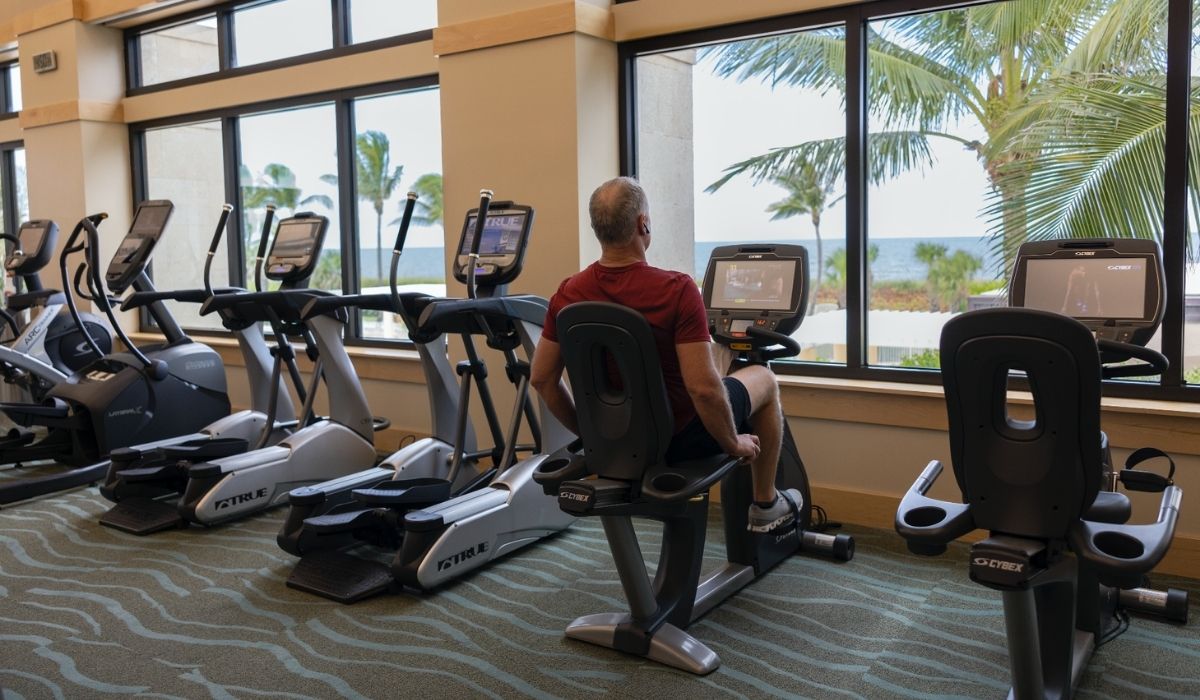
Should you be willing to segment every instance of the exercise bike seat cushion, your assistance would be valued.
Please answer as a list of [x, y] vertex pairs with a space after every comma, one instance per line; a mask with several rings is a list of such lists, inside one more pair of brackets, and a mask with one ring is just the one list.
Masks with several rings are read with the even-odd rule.
[[1113, 524], [1119, 524], [1127, 522], [1132, 514], [1132, 506], [1129, 499], [1125, 494], [1118, 492], [1100, 491], [1091, 505], [1084, 513], [1083, 519], [1094, 522], [1099, 522]]

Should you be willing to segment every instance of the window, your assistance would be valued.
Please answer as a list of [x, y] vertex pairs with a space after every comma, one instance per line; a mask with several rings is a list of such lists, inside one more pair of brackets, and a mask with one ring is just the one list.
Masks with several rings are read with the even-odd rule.
[[233, 13], [235, 66], [246, 66], [328, 49], [333, 47], [331, 4], [328, 0], [276, 0], [268, 3], [252, 5]]
[[[222, 131], [219, 119], [146, 130], [142, 138], [145, 167], [145, 199], [170, 199], [175, 206], [165, 239], [167, 243], [156, 248], [153, 269], [169, 271], [169, 277], [160, 281], [164, 288], [175, 289], [202, 288], [204, 262], [225, 197], [225, 175], [222, 154]], [[221, 329], [222, 325], [216, 313], [200, 317], [198, 304], [171, 304], [171, 311], [184, 327]], [[213, 287], [228, 286], [230, 277], [228, 237], [237, 229], [227, 225], [225, 235], [214, 258], [211, 272]]]
[[[1200, 182], [1196, 181], [1196, 161], [1189, 163], [1189, 210], [1184, 313], [1184, 360], [1183, 365], [1184, 381], [1189, 384], [1200, 385], [1200, 193]], [[1200, 1], [1193, 3], [1193, 34], [1195, 38], [1191, 58], [1191, 104], [1193, 115], [1200, 104], [1200, 28]], [[1198, 134], [1190, 133], [1188, 138], [1194, 142]], [[1193, 151], [1190, 155], [1194, 159], [1200, 156]], [[1196, 128], [1193, 120], [1191, 128]]]
[[351, 40], [355, 43], [370, 41], [434, 28], [437, 24], [437, 8], [434, 0], [410, 0], [398, 8], [395, 0], [350, 0], [350, 16]]
[[338, 216], [338, 197], [335, 109], [331, 103], [315, 106], [243, 117], [238, 120], [241, 155], [239, 174], [243, 212], [243, 237], [246, 253], [246, 280], [252, 280], [260, 232], [268, 204], [277, 206], [276, 221], [305, 210], [327, 217], [330, 223], [318, 264], [310, 283], [310, 287], [339, 292], [351, 290], [344, 284]]
[[[442, 207], [442, 194], [439, 96], [436, 89], [355, 100], [354, 105], [356, 132], [355, 148], [357, 212], [360, 282], [363, 292], [380, 292], [386, 289], [397, 228], [409, 191], [415, 191], [419, 198], [398, 270], [398, 282], [404, 289], [444, 296], [445, 289], [444, 225]], [[398, 339], [407, 337], [401, 320], [391, 314], [369, 311], [363, 313], [363, 336], [367, 338]], [[406, 115], [401, 122], [396, 115]]]
[[376, 48], [373, 44], [359, 48], [353, 45], [392, 39], [398, 44], [427, 40], [437, 21], [436, 0], [407, 0], [401, 4], [393, 0], [226, 0], [211, 7], [126, 30], [127, 85], [132, 94], [146, 88], [165, 89], [182, 80], [191, 81], [217, 79], [227, 75], [270, 69], [279, 61], [293, 61], [299, 56], [319, 60], [336, 54]]
[[137, 38], [140, 85], [152, 85], [215, 72], [220, 69], [217, 23], [215, 14], [171, 25], [140, 34]]
[[[267, 204], [276, 205], [276, 221], [304, 210], [329, 218], [327, 235], [310, 286], [334, 292], [378, 291], [386, 282], [398, 220], [408, 190], [421, 192], [421, 207], [408, 239], [399, 281], [410, 290], [444, 295], [439, 95], [432, 78], [423, 78], [396, 84], [310, 97], [312, 103], [281, 105], [244, 113], [235, 108], [201, 121], [185, 117], [132, 126], [132, 142], [141, 165], [134, 189], [137, 199], [168, 198], [177, 205], [166, 243], [156, 254], [156, 269], [171, 271], [164, 288], [202, 287], [203, 261], [223, 202], [236, 206], [213, 266], [213, 283], [253, 288], [254, 263]], [[407, 340], [407, 334], [400, 319], [364, 311], [347, 329], [347, 340]], [[354, 173], [360, 153], [364, 162], [386, 154], [388, 180], [385, 197], [374, 196], [370, 177], [343, 177], [342, 173]], [[173, 310], [185, 328], [200, 330], [220, 329], [218, 318], [197, 316], [196, 309], [180, 306]]]
[[[943, 323], [968, 309], [1006, 304], [1004, 293], [1015, 251], [1024, 240], [1102, 237], [1152, 238], [1162, 243], [1172, 288], [1188, 292], [1170, 306], [1187, 314], [1168, 315], [1161, 336], [1150, 342], [1169, 356], [1174, 370], [1151, 384], [1200, 384], [1200, 224], [1177, 228], [1163, 201], [1188, 186], [1197, 213], [1200, 201], [1181, 173], [1198, 171], [1185, 148], [1167, 149], [1168, 116], [1188, 113], [1180, 90], [1167, 95], [1168, 75], [1185, 74], [1189, 50], [1200, 41], [1167, 40], [1170, 22], [1180, 21], [1180, 3], [1109, 0], [1075, 5], [1028, 0], [976, 3], [928, 0], [920, 13], [902, 15], [896, 3], [866, 3], [623, 44], [623, 94], [628, 94], [625, 167], [647, 184], [658, 229], [677, 221], [695, 230], [694, 261], [676, 251], [659, 251], [659, 262], [697, 273], [707, 238], [799, 241], [823, 261], [816, 305], [796, 336], [806, 347], [804, 359], [844, 361], [846, 367], [810, 367], [791, 370], [849, 377], [935, 382], [940, 361], [937, 350]], [[830, 203], [821, 213], [821, 253], [803, 215], [763, 222], [764, 203], [785, 202], [778, 188], [802, 165], [836, 174], [811, 176]], [[729, 180], [716, 181], [704, 173], [710, 153], [721, 153]], [[1124, 386], [1114, 390], [1125, 395], [1181, 396], [1158, 387]], [[736, 223], [700, 213], [708, 201]], [[823, 322], [839, 312], [837, 337], [828, 336]], [[1184, 248], [1190, 250], [1186, 281], [1180, 273]], [[714, 223], [733, 234], [718, 238], [707, 230]], [[1182, 346], [1166, 347], [1162, 340], [1182, 336]], [[724, 128], [708, 126], [728, 114]], [[704, 95], [710, 81], [716, 98]]]
[[[638, 120], [638, 175], [648, 193], [656, 237], [648, 253], [653, 264], [683, 271], [702, 281], [711, 252], [720, 245], [772, 241], [799, 243], [808, 249], [811, 286], [810, 317], [795, 335], [804, 349], [799, 359], [826, 362], [844, 362], [846, 341], [845, 285], [845, 112], [840, 96], [843, 86], [799, 85], [737, 70], [747, 62], [812, 47], [844, 43], [844, 29], [836, 27], [638, 57], [637, 62]], [[814, 148], [803, 148], [785, 153], [773, 149], [784, 144], [814, 144]], [[841, 83], [825, 64], [827, 79]]]
[[20, 67], [19, 63], [15, 62], [6, 67], [8, 82], [8, 101], [7, 106], [9, 112], [17, 112], [21, 111], [23, 103], [21, 78]]

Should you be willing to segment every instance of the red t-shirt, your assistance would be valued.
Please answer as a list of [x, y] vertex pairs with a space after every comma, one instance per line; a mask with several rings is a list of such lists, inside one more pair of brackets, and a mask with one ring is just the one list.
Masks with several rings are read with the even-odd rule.
[[646, 318], [654, 334], [668, 397], [674, 417], [674, 433], [678, 433], [698, 414], [685, 387], [675, 346], [679, 344], [710, 341], [706, 313], [700, 293], [694, 281], [686, 274], [653, 267], [644, 262], [622, 267], [604, 267], [597, 262], [565, 280], [551, 298], [542, 337], [558, 343], [556, 317], [561, 310], [572, 303], [587, 301], [613, 302], [637, 310]]

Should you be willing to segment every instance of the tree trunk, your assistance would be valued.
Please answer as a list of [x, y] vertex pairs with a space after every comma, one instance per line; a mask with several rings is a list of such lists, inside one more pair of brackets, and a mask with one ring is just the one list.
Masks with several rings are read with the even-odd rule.
[[376, 248], [377, 256], [377, 277], [383, 277], [382, 248], [382, 213], [377, 211], [377, 243]]
[[816, 278], [810, 298], [808, 313], [812, 315], [820, 291], [823, 278], [823, 268], [824, 260], [819, 218], [814, 218], [813, 223], [816, 241], [817, 257]]

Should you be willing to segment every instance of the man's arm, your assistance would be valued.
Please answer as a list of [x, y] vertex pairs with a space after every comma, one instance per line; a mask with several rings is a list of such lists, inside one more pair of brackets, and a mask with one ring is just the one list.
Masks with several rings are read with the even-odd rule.
[[704, 426], [725, 452], [731, 456], [754, 459], [759, 451], [758, 439], [755, 435], [738, 434], [736, 428], [725, 388], [714, 363], [710, 342], [696, 342], [675, 345], [683, 381]]
[[538, 342], [531, 365], [531, 383], [551, 412], [560, 423], [574, 434], [579, 435], [578, 422], [574, 402], [562, 378], [564, 364], [559, 344], [543, 337]]

